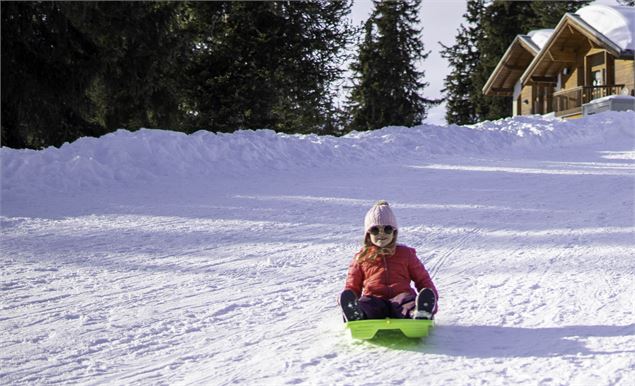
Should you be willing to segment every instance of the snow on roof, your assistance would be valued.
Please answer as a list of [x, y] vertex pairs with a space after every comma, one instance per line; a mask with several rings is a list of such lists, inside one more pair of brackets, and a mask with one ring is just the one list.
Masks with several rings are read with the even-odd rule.
[[[517, 35], [516, 39], [525, 43], [525, 48], [529, 48], [532, 52], [532, 56], [534, 56], [539, 52], [541, 48], [537, 46], [535, 42], [527, 35]], [[514, 43], [512, 43], [508, 49], [508, 51], [511, 49]], [[506, 56], [507, 52], [506, 53], [501, 60], [504, 60], [505, 56]]]
[[635, 8], [624, 6], [617, 6], [598, 4], [593, 4], [580, 9], [575, 13], [582, 19], [617, 45], [623, 50], [635, 50], [635, 45], [634, 37], [635, 33]]
[[539, 49], [542, 49], [549, 38], [553, 33], [555, 29], [542, 29], [538, 30], [533, 30], [526, 34], [531, 38], [531, 39], [533, 43], [537, 45]]

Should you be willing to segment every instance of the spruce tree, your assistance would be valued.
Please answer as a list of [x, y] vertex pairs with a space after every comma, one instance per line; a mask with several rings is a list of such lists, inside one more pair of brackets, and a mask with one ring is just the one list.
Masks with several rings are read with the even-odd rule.
[[476, 92], [472, 97], [479, 120], [493, 120], [512, 115], [512, 97], [490, 97], [482, 94], [482, 88], [508, 47], [516, 36], [528, 32], [527, 18], [535, 18], [530, 2], [495, 1], [485, 9], [481, 24], [482, 32], [481, 38], [477, 45], [480, 55], [479, 65], [473, 74], [472, 79]]
[[472, 77], [478, 67], [480, 57], [477, 45], [482, 38], [481, 20], [484, 9], [484, 0], [468, 0], [466, 12], [463, 16], [466, 22], [460, 26], [456, 37], [455, 44], [451, 46], [446, 46], [439, 42], [442, 47], [441, 56], [448, 60], [451, 70], [444, 80], [444, 89], [446, 105], [446, 120], [448, 124], [456, 124], [461, 125], [477, 123], [478, 117], [472, 96], [482, 91], [475, 88]]
[[186, 46], [180, 30], [178, 16], [182, 4], [172, 2], [63, 2], [64, 13], [79, 31], [99, 48], [100, 63], [95, 69], [95, 76], [86, 94], [93, 104], [92, 121], [110, 131], [120, 128], [134, 129], [144, 127], [178, 128], [180, 119], [178, 103], [179, 71], [179, 56]]
[[63, 12], [63, 4], [58, 2], [1, 2], [2, 22], [1, 44], [2, 124], [2, 146], [18, 148], [40, 148], [52, 145], [58, 146], [85, 134], [96, 135], [102, 132], [98, 126], [89, 123], [90, 103], [85, 94], [93, 78], [94, 70], [99, 64], [98, 47], [83, 35], [69, 20]]
[[329, 125], [334, 93], [333, 85], [341, 76], [340, 63], [342, 50], [350, 40], [350, 28], [344, 19], [350, 10], [351, 1], [278, 2], [240, 2], [194, 3], [192, 24], [194, 37], [193, 49], [184, 70], [187, 77], [187, 93], [183, 103], [188, 113], [188, 121], [191, 126], [219, 131], [231, 131], [241, 128], [266, 128], [289, 132], [313, 132], [322, 130]]
[[537, 1], [532, 1], [531, 4], [532, 11], [534, 12], [535, 16], [527, 21], [527, 28], [531, 29], [544, 28], [555, 28], [555, 27], [566, 13], [574, 13], [580, 8], [591, 3], [592, 0], [562, 1], [539, 0]]
[[350, 99], [351, 122], [350, 128], [356, 130], [369, 130], [391, 125], [399, 125], [412, 126], [420, 123], [427, 115], [427, 107], [438, 102], [424, 98], [421, 93], [429, 83], [423, 82], [424, 72], [417, 69], [418, 62], [427, 58], [429, 52], [425, 52], [421, 36], [421, 31], [418, 27], [419, 19], [418, 12], [422, 0], [407, 0], [396, 2], [386, 2], [374, 1], [374, 10], [364, 26], [364, 37], [359, 47], [357, 59], [351, 66], [354, 78]]
[[2, 144], [14, 147], [41, 147], [61, 144], [85, 135], [97, 135], [120, 128], [158, 127], [186, 131], [201, 129], [231, 131], [242, 128], [268, 128], [291, 132], [336, 131], [335, 86], [341, 75], [341, 62], [347, 58], [341, 53], [352, 35], [346, 17], [350, 10], [351, 0], [331, 1], [317, 0], [297, 2], [112, 2], [2, 2]]
[[178, 108], [177, 77], [180, 68], [175, 60], [182, 45], [176, 24], [177, 3], [35, 2], [2, 2], [2, 145], [38, 148], [51, 145], [57, 146], [85, 135], [98, 135], [123, 127], [132, 129], [142, 127], [178, 127]]

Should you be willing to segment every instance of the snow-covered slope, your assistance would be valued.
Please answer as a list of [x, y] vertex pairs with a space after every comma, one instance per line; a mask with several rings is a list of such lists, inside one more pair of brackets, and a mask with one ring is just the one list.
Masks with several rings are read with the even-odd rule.
[[[99, 383], [126, 384], [460, 384], [633, 384], [635, 380], [635, 211], [635, 113], [607, 113], [573, 121], [521, 117], [465, 127], [390, 128], [338, 138], [276, 134], [270, 131], [245, 131], [232, 134], [199, 133], [188, 135], [158, 130], [119, 131], [97, 139], [85, 138], [59, 148], [37, 151], [2, 149], [0, 324], [0, 384]], [[394, 335], [367, 342], [353, 341], [344, 330], [335, 301], [345, 279], [348, 262], [359, 246], [364, 212], [378, 199], [390, 200], [399, 219], [401, 242], [415, 247], [442, 294], [436, 328], [427, 339], [416, 343]]]

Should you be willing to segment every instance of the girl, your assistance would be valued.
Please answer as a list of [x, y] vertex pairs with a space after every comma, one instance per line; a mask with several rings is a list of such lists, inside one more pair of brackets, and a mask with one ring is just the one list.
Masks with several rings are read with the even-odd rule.
[[[364, 244], [350, 264], [344, 291], [340, 294], [340, 302], [346, 321], [366, 319], [401, 318], [432, 319], [437, 310], [438, 293], [426, 269], [418, 258], [414, 249], [397, 243], [398, 226], [394, 215], [387, 201], [378, 201], [366, 214], [364, 224]], [[411, 280], [415, 283], [418, 293], [411, 286]]]

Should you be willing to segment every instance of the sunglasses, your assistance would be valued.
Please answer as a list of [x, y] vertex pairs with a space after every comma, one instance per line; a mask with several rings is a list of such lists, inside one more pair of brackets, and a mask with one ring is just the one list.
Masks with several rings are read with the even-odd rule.
[[373, 235], [377, 235], [381, 232], [385, 234], [389, 235], [393, 233], [395, 229], [392, 226], [389, 225], [385, 226], [374, 226], [369, 229], [369, 233]]

